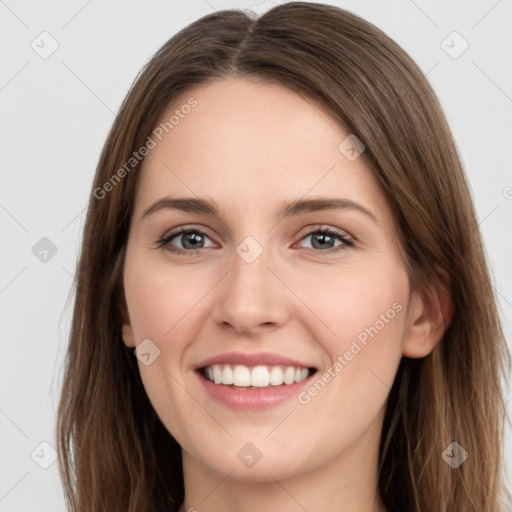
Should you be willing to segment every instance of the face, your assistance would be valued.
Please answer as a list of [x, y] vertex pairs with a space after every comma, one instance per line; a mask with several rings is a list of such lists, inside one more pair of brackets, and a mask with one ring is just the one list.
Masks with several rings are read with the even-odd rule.
[[[359, 158], [350, 135], [325, 112], [322, 107], [281, 86], [230, 78], [182, 93], [161, 119], [164, 123], [179, 108], [179, 121], [158, 140], [145, 159], [138, 186], [127, 246], [124, 275], [127, 316], [123, 331], [124, 344], [138, 349], [140, 373], [149, 398], [165, 427], [182, 446], [184, 457], [202, 467], [247, 480], [280, 479], [316, 470], [339, 461], [374, 456], [382, 426], [386, 400], [402, 355], [414, 341], [415, 318], [420, 316], [409, 289], [408, 278], [397, 244], [395, 226], [388, 206], [361, 154]], [[197, 102], [193, 108], [181, 108], [192, 98]]]

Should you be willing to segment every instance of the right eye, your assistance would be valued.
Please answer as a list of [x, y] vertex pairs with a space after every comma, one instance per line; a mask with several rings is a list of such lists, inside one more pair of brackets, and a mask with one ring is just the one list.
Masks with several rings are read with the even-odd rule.
[[[179, 229], [164, 236], [159, 240], [157, 242], [157, 247], [162, 248], [173, 253], [185, 255], [191, 255], [196, 254], [201, 249], [205, 248], [204, 241], [205, 238], [210, 239], [203, 231], [196, 229], [191, 229], [179, 228]], [[180, 240], [182, 247], [177, 247], [172, 243], [175, 239]]]

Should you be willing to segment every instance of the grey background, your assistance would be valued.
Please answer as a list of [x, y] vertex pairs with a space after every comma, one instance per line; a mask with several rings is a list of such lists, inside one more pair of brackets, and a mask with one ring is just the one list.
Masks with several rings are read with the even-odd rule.
[[[0, 77], [1, 176], [0, 205], [2, 271], [0, 277], [0, 434], [0, 511], [65, 511], [57, 463], [53, 462], [51, 445], [55, 447], [54, 420], [61, 380], [61, 366], [70, 325], [71, 307], [65, 308], [73, 278], [88, 197], [97, 160], [115, 114], [139, 69], [170, 36], [186, 25], [204, 15], [225, 8], [248, 8], [260, 13], [280, 2], [205, 0], [178, 2], [88, 1], [48, 2], [0, 0], [0, 47], [2, 70]], [[512, 46], [512, 4], [511, 0], [451, 1], [394, 0], [390, 2], [344, 0], [330, 3], [352, 11], [380, 27], [406, 50], [424, 71], [442, 102], [463, 159], [471, 183], [507, 337], [511, 344], [512, 287], [510, 225], [512, 217], [512, 64], [510, 54]], [[511, 471], [512, 432], [507, 426], [508, 475]], [[465, 53], [453, 58], [464, 46], [451, 32], [456, 31], [470, 44]], [[45, 59], [40, 54], [51, 49], [52, 37], [58, 44], [56, 51]], [[511, 391], [507, 390], [508, 411], [511, 415]], [[44, 30], [52, 36], [39, 36]]]

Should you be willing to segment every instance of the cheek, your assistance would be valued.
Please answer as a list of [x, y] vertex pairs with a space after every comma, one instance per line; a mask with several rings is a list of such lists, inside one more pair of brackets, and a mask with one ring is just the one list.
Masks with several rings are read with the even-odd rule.
[[[126, 260], [124, 286], [136, 345], [149, 338], [158, 348], [159, 354], [150, 365], [138, 364], [141, 378], [148, 397], [158, 415], [168, 430], [180, 440], [186, 439], [186, 426], [192, 421], [201, 424], [204, 420], [201, 408], [190, 407], [190, 396], [179, 383], [183, 382], [182, 367], [183, 359], [191, 340], [195, 339], [199, 334], [202, 323], [197, 320], [201, 297], [205, 295], [204, 277], [194, 276], [193, 271], [186, 274], [161, 263], [149, 262], [143, 255], [134, 253]], [[203, 287], [198, 285], [202, 279]]]
[[325, 276], [306, 276], [295, 281], [298, 296], [307, 297], [306, 303], [311, 312], [309, 326], [317, 339], [331, 356], [341, 354], [350, 348], [351, 342], [357, 339], [363, 344], [370, 339], [382, 338], [387, 340], [387, 344], [400, 341], [400, 336], [395, 336], [403, 331], [404, 317], [409, 290], [407, 273], [403, 267], [396, 265], [391, 258], [387, 265], [384, 258], [375, 263], [330, 270]]
[[134, 258], [125, 268], [125, 291], [133, 329], [137, 340], [148, 338], [153, 339], [157, 344], [172, 338], [173, 342], [179, 342], [174, 335], [187, 323], [194, 313], [194, 309], [209, 288], [215, 284], [213, 279], [211, 285], [206, 276], [197, 272], [188, 272], [170, 269], [168, 265], [157, 264], [149, 262], [138, 261]]
[[[318, 322], [313, 322], [310, 327], [333, 363], [317, 375], [312, 384], [298, 401], [314, 416], [337, 423], [341, 430], [332, 433], [334, 437], [343, 431], [347, 439], [364, 430], [383, 406], [392, 385], [402, 354], [402, 348], [406, 322], [406, 311], [409, 290], [408, 277], [404, 268], [391, 261], [386, 265], [386, 259], [380, 259], [375, 266], [367, 265], [360, 268], [352, 268], [346, 274], [340, 273], [338, 278], [331, 277], [323, 283], [324, 300], [317, 299], [310, 306], [333, 332]], [[350, 414], [351, 422], [346, 421], [346, 413]]]
[[[319, 293], [308, 293], [308, 307], [315, 313], [307, 327], [329, 357], [331, 365], [317, 374], [315, 381], [317, 385], [307, 390], [301, 402], [316, 410], [314, 415], [320, 417], [328, 410], [331, 415], [335, 411], [353, 411], [365, 423], [382, 407], [391, 388], [401, 357], [406, 324], [406, 313], [409, 289], [408, 276], [403, 266], [396, 265], [392, 260], [386, 265], [386, 259], [380, 259], [375, 266], [365, 265], [360, 268], [351, 268], [349, 272], [333, 272], [328, 279], [315, 280], [315, 288]], [[302, 281], [303, 292], [314, 283], [310, 282]]]

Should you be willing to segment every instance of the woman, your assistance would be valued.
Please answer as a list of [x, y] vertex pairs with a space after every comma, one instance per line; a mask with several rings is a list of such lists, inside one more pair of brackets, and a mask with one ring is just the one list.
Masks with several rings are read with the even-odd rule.
[[460, 511], [497, 512], [503, 500], [501, 451], [505, 410], [500, 382], [510, 365], [467, 181], [451, 133], [436, 97], [422, 73], [403, 50], [376, 27], [347, 11], [326, 5], [297, 2], [277, 6], [258, 18], [235, 10], [216, 12], [189, 25], [169, 40], [147, 64], [127, 95], [105, 144], [94, 179], [77, 274], [76, 299], [58, 422], [59, 462], [70, 510], [175, 511], [263, 510]]

